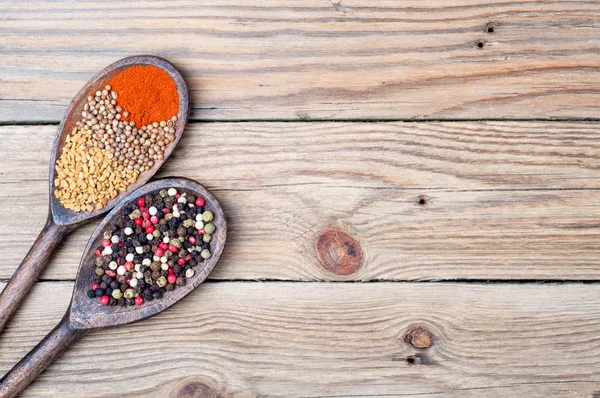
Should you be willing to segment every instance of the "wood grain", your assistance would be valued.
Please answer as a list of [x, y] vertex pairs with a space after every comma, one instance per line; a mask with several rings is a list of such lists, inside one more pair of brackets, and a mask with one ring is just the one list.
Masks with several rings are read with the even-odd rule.
[[[189, 125], [178, 148], [158, 176], [179, 175], [198, 180], [214, 193], [223, 206], [229, 222], [228, 247], [212, 279], [348, 280], [517, 279], [597, 279], [600, 272], [599, 251], [600, 182], [598, 178], [600, 135], [595, 123], [504, 122], [470, 123], [210, 123]], [[23, 216], [3, 218], [0, 234], [0, 245], [8, 248], [0, 265], [0, 277], [8, 278], [24, 256], [44, 222], [47, 205], [47, 162], [55, 126], [0, 127], [0, 142], [11, 148], [30, 141], [27, 151], [6, 151], [0, 159], [0, 207]], [[320, 235], [331, 228], [339, 228], [355, 239], [363, 254], [357, 272], [341, 277], [324, 269], [314, 250]], [[69, 236], [41, 278], [48, 279], [74, 279], [81, 255], [95, 224]]]
[[188, 85], [192, 88], [192, 118], [210, 120], [273, 119], [492, 118], [597, 118], [600, 101], [600, 32], [599, 27], [600, 5], [597, 1], [471, 0], [406, 1], [332, 0], [278, 0], [138, 1], [134, 5], [118, 1], [86, 2], [14, 2], [0, 1], [0, 121], [60, 120], [70, 100], [90, 77], [107, 65], [127, 55], [152, 54], [167, 57], [183, 70]]
[[[176, 306], [153, 318], [135, 324], [88, 334], [75, 344], [25, 391], [23, 397], [80, 397], [82, 392], [95, 397], [127, 396], [157, 396], [188, 397], [191, 391], [203, 391], [208, 396], [330, 397], [366, 396], [370, 397], [416, 395], [476, 397], [487, 396], [592, 396], [600, 390], [600, 285], [510, 285], [362, 283], [205, 283]], [[0, 341], [0, 366], [4, 372], [59, 321], [66, 307], [72, 284], [61, 282], [38, 283]], [[406, 343], [403, 336], [417, 325], [431, 333], [433, 344], [427, 349], [417, 349]]]

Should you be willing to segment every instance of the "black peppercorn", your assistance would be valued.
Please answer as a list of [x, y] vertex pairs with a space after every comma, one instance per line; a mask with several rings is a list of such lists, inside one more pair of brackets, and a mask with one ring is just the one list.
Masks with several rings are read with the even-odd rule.
[[158, 290], [153, 293], [153, 297], [156, 299], [158, 299], [162, 298], [163, 294], [162, 290]]
[[138, 241], [143, 245], [147, 243], [147, 239], [145, 234], [139, 234], [138, 237]]
[[113, 289], [111, 287], [107, 287], [105, 290], [105, 294], [109, 296], [113, 295], [112, 294]]
[[127, 305], [131, 306], [135, 304], [135, 300], [133, 298], [129, 298], [125, 300], [127, 300]]
[[114, 306], [117, 304], [117, 300], [116, 299], [111, 297], [109, 301], [109, 305]]
[[120, 285], [116, 280], [115, 280], [111, 282], [110, 286], [113, 290], [115, 289], [119, 289]]
[[210, 249], [210, 243], [204, 242], [202, 245], [202, 249]]
[[119, 304], [121, 307], [125, 307], [127, 304], [127, 300], [128, 299], [123, 298], [119, 299]]
[[94, 298], [96, 295], [94, 290], [88, 290], [87, 292], [87, 296], [90, 298]]
[[99, 288], [95, 290], [95, 293], [96, 297], [100, 297], [104, 295], [105, 295], [105, 291], [104, 288]]
[[132, 230], [135, 226], [135, 224], [133, 220], [131, 220], [127, 222], [126, 227], [132, 228]]

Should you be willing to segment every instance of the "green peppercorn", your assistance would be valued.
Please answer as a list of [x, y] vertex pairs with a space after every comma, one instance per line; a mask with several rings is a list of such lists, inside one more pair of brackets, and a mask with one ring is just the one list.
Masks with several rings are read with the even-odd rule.
[[168, 190], [166, 189], [164, 189], [160, 191], [159, 194], [162, 198], [166, 198], [164, 197], [168, 196]]
[[154, 238], [158, 238], [161, 237], [161, 231], [159, 229], [155, 229], [152, 234]]
[[183, 221], [182, 225], [186, 228], [193, 226], [195, 223], [195, 221], [191, 219], [186, 219], [188, 220]]
[[135, 296], [135, 292], [134, 290], [130, 288], [131, 289], [127, 289], [124, 294], [124, 297], [130, 299], [128, 298], [133, 298]]
[[112, 293], [112, 297], [118, 300], [123, 297], [123, 293], [118, 289], [114, 289]]
[[211, 256], [211, 252], [207, 249], [203, 249], [205, 250], [202, 250], [200, 254], [202, 258], [207, 259]]
[[179, 249], [182, 247], [182, 242], [178, 239], [174, 239], [176, 240], [171, 240], [170, 244], [171, 243], [172, 244]]
[[170, 221], [171, 220], [173, 216], [172, 213], [167, 213], [169, 214], [166, 214], [164, 218], [166, 221]]
[[112, 236], [112, 232], [110, 231], [105, 231], [103, 234], [103, 239], [108, 240], [110, 240]]
[[152, 285], [153, 281], [152, 277], [145, 277], [145, 279], [144, 280], [147, 285]]
[[206, 211], [202, 213], [202, 216], [204, 223], [212, 221], [214, 217], [213, 213], [210, 211]]
[[166, 250], [164, 253], [164, 256], [168, 259], [170, 259], [173, 255], [173, 254], [170, 250]]
[[167, 282], [167, 278], [164, 277], [164, 276], [160, 276], [162, 277], [158, 278], [156, 282], [159, 287], [163, 287], [166, 286]]
[[103, 265], [104, 261], [105, 260], [101, 257], [96, 257], [95, 264], [96, 266], [101, 267]]
[[215, 232], [216, 228], [213, 223], [209, 223], [204, 226], [205, 233], [206, 232], [208, 234], [213, 234]]
[[105, 272], [103, 268], [98, 267], [98, 268], [95, 269], [95, 272], [97, 276], [101, 276], [104, 275], [104, 271]]
[[[207, 233], [208, 234], [203, 235], [202, 240], [204, 241], [202, 242], [209, 243], [211, 241], [212, 237], [212, 235]], [[211, 225], [213, 224], [208, 224]]]
[[133, 219], [137, 218], [141, 217], [141, 212], [138, 208], [128, 215], [131, 220], [135, 220]]

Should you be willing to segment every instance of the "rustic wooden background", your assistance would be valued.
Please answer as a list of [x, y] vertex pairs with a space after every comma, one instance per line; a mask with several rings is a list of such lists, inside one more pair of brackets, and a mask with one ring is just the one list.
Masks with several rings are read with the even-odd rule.
[[[7, 281], [45, 222], [49, 152], [59, 120], [73, 95], [98, 70], [120, 58], [136, 54], [157, 54], [178, 65], [191, 89], [193, 109], [189, 129], [159, 176], [178, 175], [198, 179], [218, 196], [229, 217], [230, 235], [224, 257], [208, 283], [174, 308], [148, 321], [85, 336], [23, 393], [27, 397], [134, 396], [206, 397], [491, 396], [600, 396], [600, 174], [600, 1], [400, 0], [211, 0], [203, 1], [0, 2], [0, 247], [0, 280]], [[67, 307], [81, 252], [97, 221], [69, 236], [0, 340], [0, 369], [7, 371], [57, 323]]]

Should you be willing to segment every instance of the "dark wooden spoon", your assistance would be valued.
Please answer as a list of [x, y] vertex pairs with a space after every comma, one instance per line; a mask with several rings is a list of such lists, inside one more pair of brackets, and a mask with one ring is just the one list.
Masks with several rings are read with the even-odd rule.
[[[68, 108], [58, 129], [57, 135], [53, 144], [50, 165], [50, 202], [47, 222], [25, 258], [19, 266], [0, 295], [0, 332], [28, 292], [40, 273], [46, 265], [52, 253], [59, 243], [67, 234], [93, 218], [108, 211], [118, 203], [130, 192], [145, 184], [157, 171], [167, 159], [179, 141], [187, 123], [189, 112], [189, 99], [188, 90], [182, 76], [173, 65], [164, 59], [153, 56], [135, 56], [122, 59], [112, 64], [103, 70], [86, 84], [75, 97]], [[179, 107], [178, 118], [175, 124], [175, 140], [166, 147], [163, 161], [155, 163], [151, 169], [140, 174], [136, 182], [128, 187], [128, 189], [109, 201], [105, 207], [99, 210], [76, 212], [62, 206], [60, 202], [54, 195], [55, 186], [54, 179], [56, 159], [60, 156], [66, 137], [71, 131], [80, 116], [89, 94], [103, 89], [112, 78], [123, 70], [136, 65], [151, 65], [166, 70], [176, 83], [179, 99]]]
[[[0, 380], [0, 397], [14, 397], [29, 384], [61, 354], [65, 351], [67, 347], [91, 330], [125, 324], [153, 316], [179, 301], [204, 281], [215, 266], [221, 255], [225, 244], [227, 232], [225, 216], [220, 205], [216, 199], [206, 188], [191, 180], [180, 178], [169, 178], [152, 182], [132, 193], [108, 214], [92, 235], [83, 255], [78, 272], [70, 305], [64, 317], [52, 331]], [[211, 243], [212, 256], [195, 267], [195, 273], [192, 278], [188, 278], [186, 284], [164, 294], [163, 298], [144, 303], [140, 306], [102, 306], [97, 299], [90, 299], [86, 293], [94, 277], [96, 247], [103, 241], [103, 230], [122, 211], [123, 207], [137, 199], [138, 197], [156, 193], [162, 189], [172, 187], [205, 199], [205, 209], [212, 211], [216, 215], [212, 223], [217, 227]]]

